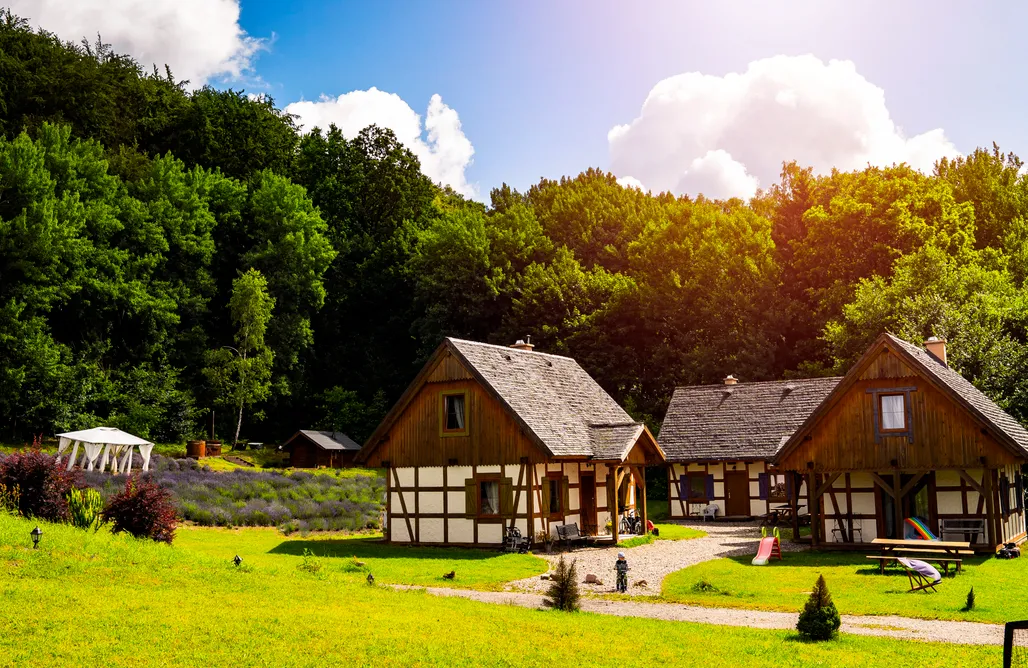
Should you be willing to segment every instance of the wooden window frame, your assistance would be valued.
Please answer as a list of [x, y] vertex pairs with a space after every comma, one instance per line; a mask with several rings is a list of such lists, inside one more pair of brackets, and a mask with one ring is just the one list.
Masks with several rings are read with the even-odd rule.
[[[885, 437], [906, 437], [909, 443], [914, 443], [914, 436], [911, 393], [918, 389], [915, 387], [902, 387], [898, 388], [867, 388], [866, 393], [872, 395], [873, 405], [872, 412], [875, 444], [880, 444]], [[882, 410], [881, 397], [886, 396], [898, 396], [903, 396], [905, 426], [901, 429], [883, 429], [882, 424]]]
[[[562, 472], [547, 472], [545, 479], [547, 483], [546, 489], [543, 491], [547, 494], [548, 512], [548, 519], [562, 521], [568, 511], [564, 507], [563, 484], [564, 476]], [[557, 497], [561, 506], [559, 510], [555, 512], [550, 502], [551, 497], [550, 494], [550, 485], [555, 484], [557, 489]]]
[[[768, 476], [767, 481], [767, 499], [768, 503], [790, 503], [788, 478], [789, 472], [774, 472], [768, 471], [764, 473]], [[782, 483], [784, 487], [784, 492], [782, 496], [773, 496], [772, 491], [776, 486], [772, 483], [776, 477], [782, 477]]]
[[[681, 475], [686, 477], [687, 482], [686, 489], [687, 491], [685, 501], [687, 503], [711, 503], [714, 499], [708, 498], [706, 486], [707, 478], [711, 474], [707, 472], [687, 471]], [[698, 497], [691, 496], [692, 490], [691, 479], [696, 478], [701, 479], [704, 490], [703, 495]]]
[[[502, 493], [502, 485], [500, 484], [503, 477], [502, 473], [482, 473], [475, 476], [477, 507], [477, 513], [476, 518], [480, 520], [493, 521], [501, 521], [503, 518], [502, 512], [503, 502], [500, 496]], [[498, 506], [496, 514], [483, 514], [482, 509], [482, 504], [481, 485], [485, 482], [495, 482], [497, 486], [497, 500]]]
[[[440, 392], [440, 416], [439, 429], [441, 437], [465, 437], [469, 435], [469, 430], [470, 418], [468, 410], [468, 392], [465, 390], [446, 390]], [[447, 429], [447, 397], [462, 396], [464, 405], [464, 428], [455, 430]]]

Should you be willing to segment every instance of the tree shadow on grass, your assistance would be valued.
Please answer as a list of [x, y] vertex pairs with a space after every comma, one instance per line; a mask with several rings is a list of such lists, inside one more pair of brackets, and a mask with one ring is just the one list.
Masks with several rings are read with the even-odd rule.
[[309, 550], [319, 557], [333, 558], [408, 559], [435, 559], [449, 561], [480, 561], [498, 558], [505, 556], [503, 552], [449, 547], [424, 547], [392, 545], [377, 539], [298, 540], [284, 541], [267, 552], [271, 554], [302, 556], [305, 550]]

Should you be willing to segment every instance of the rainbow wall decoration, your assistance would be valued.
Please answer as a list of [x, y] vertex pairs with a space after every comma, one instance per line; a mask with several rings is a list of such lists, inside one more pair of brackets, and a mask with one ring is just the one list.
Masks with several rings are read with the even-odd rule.
[[905, 520], [904, 538], [909, 539], [934, 540], [939, 540], [923, 522], [918, 517], [912, 517]]

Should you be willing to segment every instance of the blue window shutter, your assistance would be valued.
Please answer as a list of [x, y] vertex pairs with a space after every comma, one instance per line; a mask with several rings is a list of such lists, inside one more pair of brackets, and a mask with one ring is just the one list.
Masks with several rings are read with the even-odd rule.
[[1024, 479], [1023, 474], [1017, 474], [1015, 485], [1016, 487], [1016, 495], [1015, 504], [1016, 510], [1020, 511], [1024, 510]]
[[681, 475], [679, 482], [679, 496], [680, 500], [685, 501], [689, 500], [689, 479], [688, 475]]
[[714, 475], [706, 475], [706, 493], [708, 501], [714, 498]]
[[769, 477], [767, 473], [761, 473], [758, 475], [759, 497], [762, 500], [767, 500], [769, 495]]

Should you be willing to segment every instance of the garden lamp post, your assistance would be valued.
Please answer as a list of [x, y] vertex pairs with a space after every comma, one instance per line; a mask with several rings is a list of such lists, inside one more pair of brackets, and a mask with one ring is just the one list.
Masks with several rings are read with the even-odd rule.
[[38, 549], [39, 540], [43, 532], [37, 525], [30, 533], [33, 543], [34, 549]]
[[233, 559], [233, 561], [236, 567], [239, 567], [243, 560], [242, 559], [239, 555], [236, 555]]

